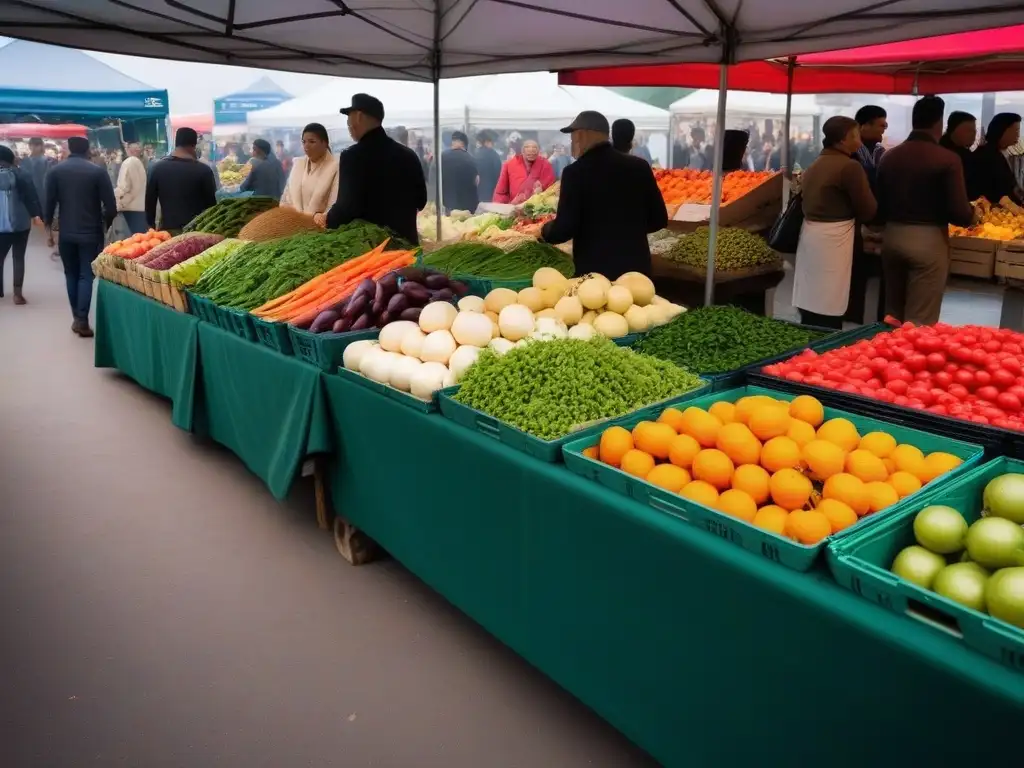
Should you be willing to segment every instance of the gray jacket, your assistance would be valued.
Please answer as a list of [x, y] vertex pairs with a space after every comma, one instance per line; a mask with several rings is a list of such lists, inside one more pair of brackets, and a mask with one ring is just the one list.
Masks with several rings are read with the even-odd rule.
[[22, 232], [30, 229], [32, 217], [41, 217], [42, 211], [34, 186], [28, 175], [18, 168], [10, 165], [0, 164], [0, 233]]

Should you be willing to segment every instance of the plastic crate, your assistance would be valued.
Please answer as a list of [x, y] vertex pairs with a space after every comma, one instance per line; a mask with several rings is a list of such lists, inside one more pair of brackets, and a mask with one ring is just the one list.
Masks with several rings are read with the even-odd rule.
[[488, 279], [465, 275], [452, 275], [451, 279], [464, 283], [469, 290], [469, 294], [483, 297], [496, 288], [506, 288], [517, 292], [532, 285], [532, 278], [516, 280], [506, 280]]
[[293, 352], [292, 344], [288, 324], [263, 320], [250, 314], [250, 319], [259, 343], [284, 355], [292, 356]]
[[247, 311], [222, 307], [217, 307], [220, 325], [223, 329], [249, 341], [258, 342], [255, 326], [252, 321], [252, 317]]
[[[570, 470], [635, 499], [644, 504], [707, 530], [749, 550], [794, 570], [805, 571], [810, 569], [828, 543], [889, 518], [916, 502], [918, 496], [925, 491], [912, 495], [883, 511], [860, 519], [855, 525], [814, 545], [805, 545], [777, 535], [648, 483], [611, 466], [583, 455], [583, 451], [597, 443], [592, 435], [568, 443], [564, 448], [566, 464]], [[929, 484], [929, 490], [947, 483], [979, 463], [984, 453], [981, 447], [832, 408], [825, 408], [825, 419], [843, 417], [852, 421], [861, 434], [878, 430], [889, 432], [900, 443], [914, 444], [925, 452], [946, 451], [963, 459], [963, 464]], [[760, 394], [782, 399], [789, 399], [784, 392], [749, 386], [703, 396], [669, 401], [658, 408], [655, 419], [662, 408], [679, 404], [707, 408], [719, 401], [735, 402], [744, 396]], [[606, 425], [617, 424], [632, 429], [647, 414], [634, 414]]]
[[438, 411], [439, 406], [438, 399], [439, 393], [435, 392], [431, 401], [423, 401], [407, 393], [385, 384], [379, 383], [360, 374], [340, 366], [336, 373], [341, 377], [360, 386], [369, 389], [394, 400], [405, 406], [424, 413], [433, 413]]
[[187, 292], [190, 313], [213, 325], [220, 325], [217, 309], [216, 305], [209, 300], [191, 292]]
[[964, 606], [902, 579], [888, 570], [896, 555], [905, 547], [916, 543], [913, 531], [913, 519], [924, 506], [936, 503], [953, 506], [971, 523], [981, 517], [983, 489], [991, 479], [1008, 472], [1024, 473], [1024, 462], [1003, 457], [975, 468], [932, 492], [924, 494], [912, 504], [875, 526], [831, 544], [828, 554], [829, 567], [838, 583], [865, 598], [895, 613], [905, 615], [961, 640], [965, 645], [1019, 672], [1024, 672], [1024, 630]]
[[380, 329], [371, 329], [342, 333], [333, 333], [329, 332], [316, 334], [289, 325], [287, 328], [294, 355], [326, 372], [332, 372], [342, 366], [344, 350], [350, 344], [356, 341], [367, 339], [376, 339]]
[[[590, 424], [577, 431], [553, 440], [543, 440], [455, 400], [454, 396], [458, 390], [457, 386], [441, 390], [439, 400], [442, 415], [469, 429], [492, 438], [510, 447], [549, 463], [559, 463], [563, 457], [563, 446], [586, 436], [595, 435], [617, 418], [613, 417]], [[655, 411], [659, 412], [670, 402], [691, 399], [707, 392], [710, 388], [706, 384], [683, 395], [644, 407], [629, 416], [636, 415], [638, 421]]]

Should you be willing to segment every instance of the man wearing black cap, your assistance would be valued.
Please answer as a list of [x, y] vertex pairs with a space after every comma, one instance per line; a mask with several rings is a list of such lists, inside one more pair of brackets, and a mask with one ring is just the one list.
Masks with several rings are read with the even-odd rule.
[[212, 170], [198, 160], [198, 133], [189, 127], [178, 128], [175, 137], [175, 149], [169, 156], [153, 165], [146, 190], [146, 216], [149, 227], [157, 228], [157, 204], [159, 203], [161, 215], [161, 228], [175, 234], [199, 214], [216, 204], [216, 182]]
[[282, 165], [274, 155], [270, 143], [264, 139], [258, 138], [253, 141], [252, 148], [252, 158], [250, 162], [250, 172], [240, 187], [241, 192], [251, 191], [255, 196], [264, 196], [279, 199], [283, 193], [286, 181]]
[[68, 141], [70, 156], [52, 169], [46, 176], [46, 189], [44, 223], [51, 229], [58, 206], [60, 213], [59, 252], [64, 268], [68, 296], [73, 316], [72, 331], [83, 337], [91, 337], [93, 333], [89, 326], [88, 318], [91, 302], [93, 277], [91, 263], [104, 247], [105, 235], [117, 215], [117, 205], [113, 187], [106, 169], [91, 162], [89, 142], [85, 137], [71, 137]]
[[616, 151], [609, 142], [609, 123], [601, 113], [584, 110], [562, 133], [571, 133], [572, 155], [577, 161], [563, 169], [557, 215], [542, 228], [542, 240], [555, 244], [572, 241], [576, 275], [596, 271], [613, 280], [625, 272], [635, 271], [650, 275], [651, 261], [647, 235], [667, 226], [667, 210], [649, 165], [642, 159]]
[[[479, 203], [477, 187], [480, 179], [476, 163], [468, 151], [468, 137], [464, 132], [456, 130], [452, 133], [450, 149], [444, 151], [441, 156], [442, 182], [442, 200], [446, 211], [462, 210], [474, 213]], [[433, 175], [436, 171], [436, 165], [431, 172], [431, 184], [434, 184]]]
[[327, 226], [333, 229], [359, 218], [388, 228], [407, 241], [418, 245], [416, 215], [427, 203], [427, 191], [420, 160], [412, 150], [389, 137], [381, 126], [384, 116], [384, 107], [379, 100], [369, 95], [360, 93], [354, 95], [350, 106], [340, 110], [348, 119], [349, 132], [356, 143], [341, 153], [339, 160], [339, 184], [337, 200], [327, 214]]

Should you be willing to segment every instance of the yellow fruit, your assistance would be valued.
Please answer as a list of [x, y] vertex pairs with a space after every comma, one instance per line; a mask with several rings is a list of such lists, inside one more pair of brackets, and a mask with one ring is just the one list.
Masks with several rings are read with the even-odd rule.
[[889, 475], [881, 459], [872, 452], [862, 449], [857, 449], [846, 455], [845, 466], [846, 472], [856, 476], [864, 482], [885, 481]]
[[833, 475], [843, 471], [845, 460], [845, 453], [843, 449], [834, 443], [825, 440], [815, 439], [803, 447], [802, 456], [813, 477], [822, 481], [826, 480]]
[[599, 446], [595, 445], [587, 448], [582, 452], [585, 457], [595, 460], [600, 460], [600, 453]]
[[923, 453], [917, 447], [907, 444], [901, 444], [895, 448], [890, 457], [894, 461], [898, 471], [908, 472], [918, 478], [922, 483], [926, 482], [927, 474], [927, 469]]
[[694, 438], [687, 434], [679, 434], [673, 440], [670, 446], [669, 453], [669, 459], [671, 463], [681, 468], [689, 470], [692, 465], [693, 460], [702, 449], [700, 445]]
[[825, 498], [821, 501], [817, 508], [818, 511], [825, 515], [830, 524], [832, 533], [836, 533], [857, 523], [858, 519], [858, 515], [846, 504], [836, 499]]
[[963, 462], [961, 458], [945, 452], [934, 452], [927, 455], [925, 459], [925, 477], [924, 482], [930, 482], [945, 473], [957, 467]]
[[827, 421], [818, 428], [817, 435], [818, 439], [833, 442], [847, 452], [854, 450], [859, 446], [860, 436], [852, 422], [844, 418], [835, 418]]
[[656, 466], [649, 472], [645, 478], [647, 482], [674, 493], [678, 493], [682, 488], [690, 482], [691, 478], [687, 470], [683, 469], [672, 464], [662, 464]]
[[900, 497], [894, 486], [887, 482], [869, 482], [865, 484], [865, 489], [867, 493], [869, 509], [868, 514], [876, 513], [898, 502]]
[[673, 440], [677, 437], [677, 433], [668, 423], [659, 423], [641, 422], [646, 424], [646, 428], [640, 431], [634, 430], [633, 436], [635, 447], [640, 450], [644, 451], [659, 460], [668, 460], [670, 447]]
[[894, 437], [886, 432], [876, 431], [867, 434], [862, 437], [859, 446], [860, 449], [869, 451], [879, 458], [884, 459], [888, 457], [896, 447], [897, 443]]
[[770, 474], [760, 466], [749, 464], [738, 466], [735, 470], [732, 480], [732, 488], [743, 491], [749, 495], [758, 505], [763, 504], [768, 500], [770, 492]]
[[771, 497], [775, 504], [787, 510], [793, 510], [801, 508], [807, 503], [812, 491], [811, 481], [796, 469], [782, 469], [772, 475], [770, 481], [770, 491]]
[[735, 405], [726, 401], [718, 401], [711, 405], [708, 410], [711, 414], [718, 418], [724, 424], [736, 422]]
[[793, 440], [802, 448], [810, 442], [816, 439], [815, 429], [808, 423], [791, 417], [790, 426], [786, 436]]
[[692, 466], [692, 475], [694, 479], [706, 481], [720, 491], [730, 488], [734, 467], [732, 460], [722, 451], [715, 449], [704, 449], [694, 458]]
[[806, 423], [815, 428], [821, 425], [824, 419], [824, 409], [821, 403], [814, 397], [807, 395], [802, 395], [795, 398], [789, 405], [789, 415], [793, 418]]
[[644, 478], [651, 472], [655, 465], [654, 459], [651, 455], [636, 449], [627, 452], [622, 458], [620, 468], [626, 473], [637, 477]]
[[774, 505], [768, 505], [759, 509], [752, 522], [754, 526], [770, 531], [779, 535], [784, 535], [787, 520], [790, 513], [786, 510]]
[[914, 475], [908, 472], [902, 471], [896, 471], [889, 476], [887, 483], [892, 486], [901, 499], [914, 493], [920, 490], [922, 486], [922, 482]]
[[868, 495], [864, 482], [854, 475], [847, 473], [838, 473], [828, 478], [825, 483], [822, 492], [823, 499], [835, 499], [844, 503], [850, 507], [860, 516], [866, 514], [869, 509]]
[[756, 410], [762, 407], [774, 405], [778, 405], [779, 401], [771, 397], [764, 395], [752, 395], [738, 399], [735, 404], [735, 419], [741, 423], [748, 424], [750, 418]]
[[750, 522], [754, 519], [757, 512], [757, 505], [749, 495], [743, 491], [735, 489], [731, 489], [723, 492], [719, 497], [715, 505], [716, 509], [731, 516]]
[[763, 467], [773, 473], [784, 468], [799, 468], [802, 461], [802, 451], [797, 442], [786, 436], [780, 436], [771, 439], [763, 445], [760, 461]]
[[682, 412], [675, 408], [665, 408], [660, 415], [657, 422], [667, 424], [672, 427], [675, 432], [680, 433], [683, 431], [683, 417]]
[[689, 482], [680, 492], [680, 496], [691, 500], [709, 507], [714, 508], [719, 496], [718, 490], [713, 486], [706, 482], [697, 480]]
[[626, 453], [634, 448], [633, 438], [631, 432], [620, 426], [613, 426], [605, 430], [602, 434], [599, 445], [599, 457], [601, 461], [616, 467], [620, 467], [622, 458]]
[[786, 521], [785, 535], [805, 545], [813, 545], [824, 539], [832, 533], [831, 524], [824, 514], [815, 510], [796, 510], [789, 514]]
[[690, 406], [682, 413], [682, 432], [694, 438], [705, 448], [710, 448], [715, 446], [718, 433], [722, 426], [722, 421], [702, 409]]
[[889, 457], [887, 457], [882, 460], [885, 467], [887, 471], [890, 475], [897, 471], [895, 462]]
[[716, 443], [717, 448], [724, 453], [736, 464], [757, 464], [760, 458], [761, 448], [761, 443], [746, 425], [739, 423], [731, 423], [723, 426], [719, 431]]
[[785, 435], [789, 428], [791, 419], [786, 408], [782, 405], [760, 407], [751, 414], [748, 425], [752, 433], [760, 440], [767, 440], [780, 436]]

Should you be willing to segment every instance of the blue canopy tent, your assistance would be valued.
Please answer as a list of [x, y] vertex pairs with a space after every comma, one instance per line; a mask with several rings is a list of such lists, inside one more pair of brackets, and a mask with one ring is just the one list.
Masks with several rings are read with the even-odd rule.
[[293, 98], [292, 94], [288, 93], [268, 77], [263, 77], [240, 91], [215, 99], [214, 104], [214, 125], [236, 125], [245, 126], [248, 112], [270, 108]]

